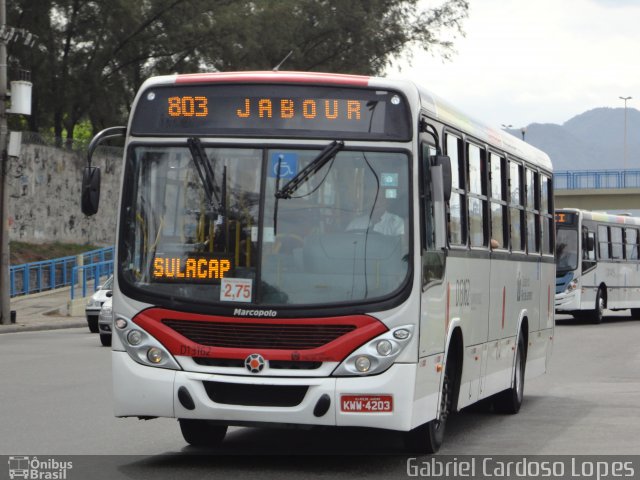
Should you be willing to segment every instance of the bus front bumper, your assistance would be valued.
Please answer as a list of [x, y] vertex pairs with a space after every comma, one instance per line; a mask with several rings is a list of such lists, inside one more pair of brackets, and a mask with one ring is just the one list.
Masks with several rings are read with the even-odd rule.
[[[395, 364], [382, 374], [365, 377], [322, 377], [318, 378], [221, 375], [172, 370], [144, 366], [133, 361], [126, 352], [112, 351], [112, 358], [114, 377], [114, 412], [116, 417], [169, 417], [214, 420], [231, 425], [276, 424], [341, 426], [358, 426], [407, 431], [413, 428], [414, 387], [417, 364]], [[429, 400], [435, 403], [438, 393], [437, 389]], [[193, 404], [184, 401], [185, 391]], [[343, 400], [352, 402], [343, 406]], [[365, 406], [368, 399], [373, 402]], [[391, 399], [390, 410], [387, 402]]]
[[569, 312], [581, 309], [580, 308], [580, 296], [578, 290], [573, 290], [575, 291], [559, 293], [555, 295], [555, 310], [558, 312]]

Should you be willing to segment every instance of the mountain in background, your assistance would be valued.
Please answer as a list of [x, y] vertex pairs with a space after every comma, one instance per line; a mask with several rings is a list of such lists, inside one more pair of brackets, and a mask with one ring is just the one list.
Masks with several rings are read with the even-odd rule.
[[[556, 170], [589, 170], [622, 169], [624, 165], [624, 108], [596, 108], [576, 116], [561, 125], [553, 124], [532, 124], [527, 127], [525, 138], [527, 142], [544, 151], [550, 156]], [[626, 168], [631, 169], [640, 169], [640, 111], [627, 107], [627, 157]], [[520, 139], [521, 134], [519, 129], [511, 129], [507, 131]]]

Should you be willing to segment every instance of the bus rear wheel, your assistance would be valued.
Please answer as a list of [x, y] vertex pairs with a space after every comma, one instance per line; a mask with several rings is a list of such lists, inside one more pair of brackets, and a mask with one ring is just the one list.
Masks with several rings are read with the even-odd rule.
[[219, 445], [225, 437], [228, 426], [222, 425], [207, 420], [187, 419], [179, 419], [180, 427], [184, 440], [192, 446], [201, 447], [214, 447]]
[[436, 453], [440, 448], [443, 442], [447, 420], [453, 409], [453, 397], [455, 382], [455, 362], [449, 361], [446, 366], [444, 375], [441, 398], [440, 410], [438, 418], [430, 421], [404, 434], [404, 439], [405, 449], [412, 453], [418, 453], [427, 454]]
[[631, 311], [631, 317], [634, 319], [640, 319], [640, 308], [632, 308]]
[[522, 404], [524, 391], [524, 383], [526, 360], [526, 353], [524, 337], [521, 333], [518, 339], [515, 362], [514, 375], [512, 381], [512, 387], [506, 390], [501, 392], [496, 395], [493, 402], [494, 410], [499, 413], [512, 414], [518, 413]]

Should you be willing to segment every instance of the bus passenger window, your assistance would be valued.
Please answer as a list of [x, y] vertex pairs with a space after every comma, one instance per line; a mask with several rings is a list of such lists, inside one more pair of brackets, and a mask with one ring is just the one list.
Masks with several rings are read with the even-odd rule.
[[452, 182], [452, 191], [449, 206], [449, 217], [448, 221], [449, 235], [449, 243], [455, 245], [466, 245], [465, 189], [464, 191], [465, 182], [463, 163], [463, 158], [460, 147], [461, 140], [453, 135], [446, 134], [446, 142], [447, 154], [451, 160]]
[[554, 248], [553, 245], [554, 221], [552, 197], [552, 186], [550, 178], [546, 175], [543, 174], [539, 177], [541, 178], [540, 193], [540, 204], [542, 252], [546, 254], [553, 253]]
[[622, 227], [610, 227], [611, 243], [611, 253], [612, 259], [616, 259], [619, 260], [623, 259]]
[[508, 241], [506, 223], [507, 213], [506, 190], [506, 169], [504, 165], [504, 158], [492, 153], [489, 155], [491, 186], [491, 248], [506, 248], [508, 245]]
[[526, 201], [527, 235], [527, 249], [529, 253], [535, 253], [539, 252], [539, 232], [540, 228], [539, 223], [539, 214], [538, 210], [539, 206], [539, 190], [537, 186], [537, 180], [538, 174], [529, 169], [525, 169]]
[[487, 198], [486, 161], [485, 152], [478, 147], [472, 144], [468, 144], [467, 149], [468, 156], [469, 196], [468, 203], [470, 244], [474, 247], [486, 246], [488, 237], [486, 224], [487, 208]]
[[510, 162], [510, 176], [509, 180], [510, 194], [510, 203], [509, 207], [510, 215], [510, 233], [512, 250], [517, 251], [523, 251], [525, 238], [523, 234], [524, 228], [524, 217], [522, 188], [521, 175], [521, 167], [518, 163]]
[[609, 236], [608, 227], [601, 225], [598, 228], [598, 235], [599, 257], [601, 259], [607, 259], [611, 258], [609, 246], [610, 246], [609, 240]]
[[634, 228], [626, 228], [625, 231], [626, 258], [629, 260], [638, 260], [638, 230]]

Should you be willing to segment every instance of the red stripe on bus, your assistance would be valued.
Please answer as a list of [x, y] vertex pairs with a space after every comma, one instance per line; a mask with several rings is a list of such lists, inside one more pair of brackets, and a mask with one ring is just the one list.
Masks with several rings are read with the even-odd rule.
[[186, 74], [176, 76], [175, 84], [210, 83], [290, 83], [353, 86], [365, 87], [369, 85], [370, 77], [355, 75], [308, 72], [284, 72], [262, 71], [257, 71], [253, 72], [233, 72]]
[[[388, 330], [382, 322], [368, 315], [356, 315], [339, 317], [290, 319], [266, 318], [227, 317], [186, 313], [159, 308], [152, 308], [139, 313], [132, 320], [163, 344], [174, 355], [183, 355], [195, 357], [230, 359], [245, 359], [248, 355], [256, 353], [263, 355], [267, 360], [308, 361], [332, 361], [339, 362], [345, 359], [350, 353], [363, 344]], [[355, 329], [319, 347], [311, 349], [279, 349], [244, 347], [240, 348], [221, 347], [204, 345], [190, 340], [162, 322], [164, 320], [174, 320], [187, 322], [222, 323], [226, 325], [243, 324], [284, 325], [354, 325]]]
[[506, 297], [506, 287], [503, 287], [502, 304], [502, 329], [504, 329], [505, 321], [505, 317]]

